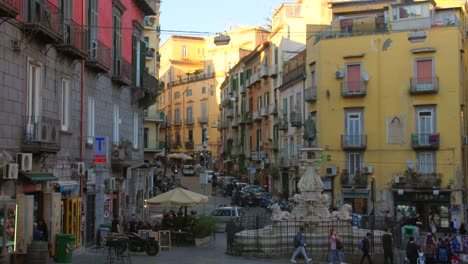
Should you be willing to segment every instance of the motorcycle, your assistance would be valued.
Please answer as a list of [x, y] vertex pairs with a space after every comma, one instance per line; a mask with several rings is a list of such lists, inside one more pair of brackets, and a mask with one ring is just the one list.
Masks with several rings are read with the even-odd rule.
[[107, 246], [115, 250], [117, 255], [122, 255], [127, 249], [131, 252], [141, 252], [146, 251], [147, 254], [151, 256], [158, 254], [160, 247], [159, 242], [152, 237], [144, 238], [135, 233], [131, 232], [126, 236], [109, 236], [107, 239]]
[[128, 250], [132, 252], [143, 252], [145, 251], [148, 255], [153, 256], [159, 253], [160, 247], [159, 243], [155, 238], [151, 237], [144, 238], [133, 232], [128, 234], [129, 241], [128, 246]]

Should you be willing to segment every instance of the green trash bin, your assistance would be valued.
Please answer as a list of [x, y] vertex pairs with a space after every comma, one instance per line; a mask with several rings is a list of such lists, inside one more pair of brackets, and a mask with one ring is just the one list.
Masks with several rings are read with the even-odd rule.
[[57, 234], [56, 237], [56, 244], [57, 244], [56, 248], [57, 252], [56, 251], [55, 261], [61, 263], [72, 263], [73, 249], [75, 240], [75, 236], [74, 235], [66, 234]]
[[414, 237], [416, 228], [417, 228], [416, 226], [406, 225], [402, 227], [402, 249], [405, 250], [406, 248], [410, 237]]

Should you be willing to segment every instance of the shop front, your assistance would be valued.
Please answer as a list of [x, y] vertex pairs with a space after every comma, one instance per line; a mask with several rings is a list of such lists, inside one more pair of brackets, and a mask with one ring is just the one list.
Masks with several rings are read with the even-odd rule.
[[418, 191], [396, 190], [394, 194], [395, 213], [397, 222], [401, 225], [418, 223], [423, 230], [432, 231], [429, 224], [431, 219], [433, 219], [437, 227], [438, 232], [444, 232], [449, 230], [451, 218], [450, 207], [450, 197], [451, 193], [447, 191], [431, 190], [423, 191]]
[[370, 194], [368, 189], [356, 190], [358, 189], [354, 190], [343, 190], [343, 204], [350, 204], [352, 207], [352, 212], [356, 214], [365, 215], [369, 215], [371, 211], [370, 206]]

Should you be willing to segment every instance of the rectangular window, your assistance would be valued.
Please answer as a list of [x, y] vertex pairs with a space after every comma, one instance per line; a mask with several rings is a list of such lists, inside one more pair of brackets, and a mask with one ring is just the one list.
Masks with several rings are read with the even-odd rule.
[[188, 106], [186, 109], [186, 113], [187, 123], [193, 123], [193, 111], [192, 106]]
[[283, 106], [282, 113], [283, 111], [283, 116], [287, 116], [287, 104], [288, 106], [287, 102], [287, 98], [284, 98], [283, 101]]
[[300, 92], [299, 91], [296, 95], [296, 103], [295, 107], [296, 112], [301, 113], [302, 113], [302, 93]]
[[192, 89], [187, 89], [186, 92], [187, 97], [188, 96], [192, 96]]
[[257, 150], [258, 152], [261, 148], [262, 142], [262, 131], [261, 129], [257, 129]]
[[88, 97], [88, 103], [87, 124], [87, 128], [88, 144], [93, 144], [94, 139], [95, 135], [95, 102], [94, 98], [90, 97]]
[[262, 98], [263, 97], [259, 96], [257, 98], [257, 111], [261, 111], [262, 103]]
[[175, 115], [175, 122], [178, 123], [181, 121], [180, 116], [180, 110], [181, 109], [177, 108], [174, 113]]
[[348, 153], [347, 156], [347, 168], [351, 177], [355, 175], [357, 170], [362, 171], [362, 160], [361, 153]]
[[188, 140], [189, 142], [193, 142], [193, 129], [189, 129], [188, 132]]
[[181, 57], [184, 58], [188, 58], [188, 47], [186, 45], [182, 45], [181, 48]]
[[176, 91], [178, 92], [174, 92], [174, 99], [176, 99], [180, 98], [180, 92]]
[[115, 12], [114, 10], [113, 19], [113, 54], [114, 64], [113, 62], [114, 75], [120, 75], [122, 72], [122, 60], [121, 56], [122, 52], [122, 22], [121, 17], [116, 10]]
[[345, 66], [347, 71], [346, 74], [346, 84], [347, 90], [345, 91], [349, 94], [358, 93], [360, 93], [362, 88], [361, 77], [361, 65], [359, 64], [350, 64]]
[[267, 92], [265, 92], [264, 97], [264, 106], [267, 107], [269, 106], [269, 93]]
[[202, 87], [202, 94], [206, 94], [206, 87]]
[[435, 153], [431, 152], [417, 152], [417, 172], [423, 174], [427, 174], [436, 172], [436, 164]]
[[362, 115], [363, 115], [362, 111], [349, 111], [345, 113], [346, 123], [346, 128], [345, 143], [349, 146], [361, 146], [363, 142], [362, 141], [363, 119]]
[[435, 107], [430, 106], [426, 107], [416, 107], [416, 120], [418, 139], [418, 144], [422, 145], [426, 145], [430, 144], [431, 136], [436, 130], [436, 124]]
[[28, 71], [28, 96], [27, 115], [33, 120], [40, 116], [41, 112], [41, 105], [40, 107], [41, 100], [42, 72], [40, 63], [39, 65], [29, 60]]
[[406, 6], [396, 7], [392, 9], [393, 16], [393, 20], [407, 19], [411, 19], [418, 18], [422, 17], [424, 12], [426, 8], [426, 6], [418, 5], [414, 5], [410, 6]]
[[67, 78], [62, 78], [61, 86], [61, 130], [64, 131], [69, 131], [70, 127], [70, 80]]
[[205, 143], [206, 137], [205, 139], [207, 131], [207, 130], [208, 129], [203, 127], [202, 130], [202, 135], [201, 140], [202, 138], [202, 143]]
[[[138, 87], [142, 86], [143, 71], [144, 71], [146, 64], [145, 66], [146, 60], [146, 47], [145, 42], [141, 41], [140, 41], [138, 37], [134, 35], [133, 38], [132, 48], [133, 70], [133, 82], [136, 87]], [[139, 34], [137, 31], [135, 34]]]
[[88, 5], [87, 3], [88, 11], [88, 19], [87, 23], [88, 27], [89, 41], [90, 41], [89, 46], [93, 49], [91, 54], [94, 54], [93, 58], [97, 57], [97, 48], [98, 32], [98, 0], [88, 0]]
[[203, 102], [202, 104], [201, 102], [201, 116], [204, 118], [208, 117], [207, 116], [207, 102]]
[[114, 105], [114, 109], [113, 128], [113, 134], [114, 144], [119, 144], [120, 138], [119, 130], [120, 124], [120, 114], [119, 107], [118, 105]]
[[133, 117], [133, 148], [137, 149], [139, 145], [139, 137], [138, 133], [139, 127], [139, 116], [137, 112], [134, 112]]
[[148, 148], [149, 136], [149, 128], [144, 128], [144, 140], [143, 145], [144, 143], [144, 148]]
[[433, 61], [430, 57], [429, 59], [417, 59], [415, 62], [416, 81], [415, 84], [417, 90], [432, 90], [433, 88], [433, 84], [432, 86], [434, 73], [433, 66]]

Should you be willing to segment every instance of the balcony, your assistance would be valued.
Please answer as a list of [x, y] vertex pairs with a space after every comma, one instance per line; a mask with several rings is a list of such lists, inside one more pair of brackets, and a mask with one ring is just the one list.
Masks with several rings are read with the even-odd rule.
[[302, 114], [294, 111], [290, 113], [290, 122], [292, 127], [301, 127], [302, 125]]
[[366, 96], [367, 91], [366, 88], [366, 82], [364, 81], [350, 82], [343, 81], [342, 83], [341, 81], [341, 95], [344, 97], [362, 97]]
[[264, 117], [268, 117], [269, 113], [268, 115], [268, 106], [263, 106], [261, 109], [261, 116]]
[[416, 150], [425, 150], [423, 149], [430, 150], [439, 149], [440, 145], [440, 134], [438, 133], [416, 133], [411, 135], [411, 144], [413, 149]]
[[279, 131], [280, 130], [287, 131], [288, 129], [288, 122], [284, 117], [284, 119], [282, 118], [280, 119], [279, 119], [277, 123]]
[[84, 59], [87, 57], [87, 53], [85, 45], [85, 31], [83, 26], [72, 20], [63, 21], [64, 30], [63, 35], [62, 42], [56, 46], [58, 50], [70, 56], [75, 59]]
[[[112, 62], [111, 49], [100, 41], [98, 40], [87, 40], [86, 42], [87, 46], [86, 49], [88, 52], [88, 57], [86, 60], [85, 65], [90, 68], [93, 69], [99, 73], [106, 73], [110, 71], [112, 66]], [[89, 32], [85, 35], [89, 37]]]
[[228, 108], [225, 113], [226, 113], [226, 117], [231, 118], [235, 117], [234, 116], [234, 109], [230, 109]]
[[260, 77], [263, 78], [267, 78], [269, 77], [268, 70], [269, 70], [267, 65], [261, 65], [260, 68]]
[[35, 153], [57, 153], [60, 149], [60, 131], [61, 127], [60, 120], [52, 119], [41, 116], [27, 116], [25, 120], [25, 132], [24, 141], [21, 147], [22, 152]]
[[246, 84], [244, 83], [245, 84], [240, 84], [239, 88], [239, 92], [242, 94], [245, 94], [246, 92]]
[[410, 95], [427, 94], [433, 94], [438, 92], [439, 88], [439, 81], [438, 77], [434, 77], [430, 78], [411, 78], [410, 81]]
[[306, 77], [305, 69], [306, 70], [305, 64], [301, 64], [296, 67], [288, 72], [284, 74], [282, 86], [281, 84], [280, 88], [287, 87], [292, 84], [300, 80], [304, 80]]
[[368, 176], [367, 174], [363, 174], [349, 175], [349, 174], [345, 172], [340, 176], [341, 186], [342, 188], [347, 189], [368, 189], [369, 187], [369, 183]]
[[313, 102], [317, 100], [317, 88], [316, 84], [305, 89], [305, 91], [304, 98], [306, 102]]
[[232, 128], [237, 129], [239, 125], [239, 117], [236, 116], [233, 120], [232, 124]]
[[246, 113], [246, 118], [247, 116], [246, 123], [249, 125], [253, 124], [253, 113], [254, 112], [250, 111]]
[[156, 101], [157, 92], [158, 86], [158, 80], [153, 76], [147, 72], [145, 71], [143, 74], [142, 83], [141, 87], [136, 86], [132, 87], [132, 90], [133, 94], [132, 94], [134, 102], [138, 102], [140, 107], [144, 108], [145, 109], [149, 107], [155, 103]]
[[21, 9], [22, 11], [22, 6], [23, 0], [0, 0], [0, 17], [7, 18], [5, 17], [11, 18], [15, 18], [18, 14], [19, 16]]
[[167, 84], [169, 85], [170, 87], [180, 85], [186, 84], [199, 81], [215, 78], [216, 74], [214, 73], [209, 73], [201, 74], [197, 72], [194, 73], [189, 75], [187, 78], [181, 79], [177, 81], [173, 81]]
[[177, 126], [181, 126], [182, 125], [182, 121], [180, 119], [176, 119], [174, 122], [174, 125]]
[[198, 118], [199, 125], [200, 124], [207, 124], [208, 122], [209, 121], [207, 116], [202, 116]]
[[442, 182], [443, 174], [434, 172], [424, 173], [418, 172], [411, 170], [406, 170], [405, 172], [399, 173], [393, 178], [395, 179], [392, 183], [392, 188], [405, 188], [424, 189], [428, 189], [433, 190], [435, 186], [440, 188]]
[[274, 151], [278, 151], [279, 149], [279, 140], [275, 138], [271, 141], [270, 145], [270, 149]]
[[269, 70], [270, 77], [275, 78], [278, 76], [278, 65], [276, 64], [272, 66], [271, 66]]
[[259, 110], [253, 112], [253, 117], [254, 121], [261, 121], [262, 119], [262, 117]]
[[242, 115], [241, 116], [239, 121], [239, 125], [245, 125], [247, 121], [247, 113], [245, 112], [240, 114]]
[[151, 96], [157, 96], [158, 92], [158, 88], [159, 84], [158, 79], [153, 76], [146, 71], [144, 71], [143, 74], [142, 83], [142, 87], [145, 92]]
[[156, 52], [154, 48], [151, 48], [147, 47], [146, 50], [146, 59], [149, 60], [150, 60], [155, 58]]
[[145, 16], [144, 21], [144, 26], [145, 28], [156, 29], [158, 26], [156, 22], [156, 19], [158, 19], [154, 16]]
[[246, 77], [245, 84], [247, 88], [251, 88], [253, 84], [251, 81], [250, 77]]
[[133, 1], [143, 13], [145, 17], [146, 16], [155, 16], [156, 14], [155, 10], [152, 8], [155, 8], [156, 4], [156, 2], [160, 2], [161, 1], [151, 0], [133, 0]]
[[154, 111], [147, 112], [149, 111], [147, 110], [145, 110], [144, 120], [147, 121], [152, 122], [163, 123], [164, 121], [164, 112], [158, 112], [150, 113]]
[[276, 104], [271, 105], [269, 106], [270, 108], [270, 114], [274, 115], [275, 116], [279, 115], [278, 114], [278, 108]]
[[367, 146], [367, 135], [362, 134], [364, 135], [342, 135], [341, 137], [341, 141], [342, 149], [345, 150], [365, 150]]
[[194, 125], [194, 121], [193, 117], [190, 117], [185, 119], [185, 124], [188, 125]]
[[131, 86], [132, 84], [132, 71], [133, 71], [131, 63], [122, 58], [115, 58], [114, 61], [114, 65], [112, 77], [112, 81], [122, 86]]
[[23, 16], [24, 22], [24, 27], [25, 31], [33, 35], [37, 39], [42, 40], [47, 43], [54, 43], [58, 42], [61, 37], [61, 20], [63, 13], [59, 8], [50, 1], [45, 0], [43, 4], [38, 1], [33, 1], [27, 1], [28, 12]]
[[185, 144], [185, 149], [194, 149], [194, 142], [192, 141], [186, 141]]

